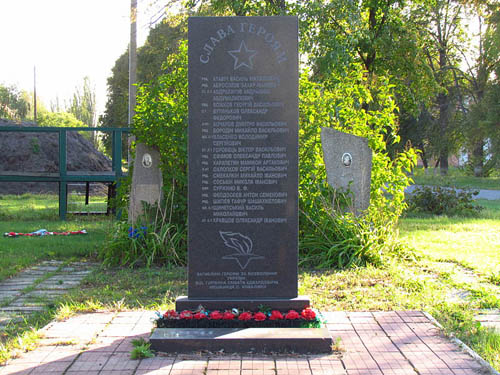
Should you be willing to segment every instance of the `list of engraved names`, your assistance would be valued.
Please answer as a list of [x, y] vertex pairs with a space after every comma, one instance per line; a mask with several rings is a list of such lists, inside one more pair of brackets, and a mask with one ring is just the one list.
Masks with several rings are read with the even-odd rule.
[[288, 177], [289, 160], [287, 154], [286, 142], [279, 142], [289, 131], [288, 123], [279, 115], [284, 109], [284, 102], [279, 100], [280, 79], [279, 75], [252, 75], [217, 75], [200, 77], [201, 109], [201, 215], [200, 219], [202, 223], [246, 224], [279, 223], [287, 223], [285, 208], [289, 194], [282, 187]]

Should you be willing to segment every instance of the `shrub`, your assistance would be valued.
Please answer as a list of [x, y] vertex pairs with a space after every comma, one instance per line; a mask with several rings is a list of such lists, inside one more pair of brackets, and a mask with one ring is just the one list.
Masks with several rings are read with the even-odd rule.
[[103, 247], [100, 256], [105, 266], [151, 266], [157, 264], [186, 265], [186, 252], [187, 230], [186, 226], [178, 224], [172, 221], [173, 205], [172, 194], [158, 207], [143, 207], [146, 214], [131, 226], [125, 221], [120, 222], [115, 226], [115, 230], [110, 236]]
[[[399, 142], [395, 112], [397, 108], [391, 95], [392, 86], [385, 80], [381, 78], [378, 83], [368, 82], [363, 70], [355, 64], [342, 76], [334, 76], [325, 84], [321, 85], [310, 80], [306, 71], [301, 77], [300, 86], [299, 189], [300, 221], [300, 247], [301, 263], [313, 266], [340, 268], [368, 263], [382, 264], [386, 255], [397, 253], [406, 256], [406, 251], [396, 240], [393, 229], [406, 205], [404, 201], [404, 189], [411, 181], [407, 174], [416, 163], [416, 152], [410, 148], [390, 159], [386, 145]], [[332, 208], [333, 197], [340, 197], [339, 206], [351, 192], [334, 191], [327, 185], [320, 138], [321, 127], [331, 127], [344, 132], [368, 138], [369, 146], [373, 152], [370, 194], [370, 207], [359, 218]]]
[[458, 191], [452, 188], [438, 186], [434, 187], [425, 186], [416, 188], [414, 192], [410, 194], [407, 200], [409, 205], [408, 211], [418, 213], [427, 213], [437, 215], [448, 215], [476, 216], [483, 207], [474, 203], [473, 198], [479, 193], [475, 191], [462, 190]]
[[[310, 266], [333, 267], [344, 267], [369, 263], [381, 264], [385, 255], [403, 249], [394, 241], [393, 228], [406, 205], [404, 199], [404, 188], [409, 185], [410, 179], [407, 175], [416, 162], [416, 153], [410, 148], [392, 158], [388, 155], [387, 144], [398, 142], [396, 115], [397, 108], [391, 95], [392, 87], [387, 80], [380, 78], [378, 82], [368, 82], [364, 71], [358, 65], [354, 65], [341, 76], [332, 76], [329, 81], [321, 85], [310, 80], [307, 71], [301, 76], [299, 98], [300, 119], [299, 140], [299, 191], [300, 225], [299, 235], [301, 262]], [[187, 118], [188, 108], [187, 85], [187, 45], [182, 41], [178, 53], [170, 56], [168, 61], [169, 73], [160, 76], [156, 82], [141, 86], [138, 91], [136, 113], [133, 132], [139, 141], [159, 149], [164, 180], [164, 195], [172, 197], [171, 215], [168, 224], [184, 236], [187, 224]], [[371, 205], [362, 217], [332, 211], [330, 206], [332, 192], [327, 183], [320, 139], [321, 127], [330, 127], [366, 138], [373, 152], [371, 192]], [[133, 262], [133, 256], [142, 257], [134, 247], [129, 255], [124, 254], [118, 249], [114, 249], [122, 261]], [[186, 240], [178, 241], [177, 254], [181, 257], [186, 255]], [[121, 227], [122, 233], [115, 241], [128, 240]]]

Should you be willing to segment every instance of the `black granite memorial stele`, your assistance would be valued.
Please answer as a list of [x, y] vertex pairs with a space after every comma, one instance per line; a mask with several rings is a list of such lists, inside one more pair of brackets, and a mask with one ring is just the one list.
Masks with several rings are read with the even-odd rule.
[[188, 296], [177, 298], [176, 310], [192, 309], [201, 305], [208, 309], [225, 309], [230, 308], [255, 309], [260, 305], [282, 310], [293, 309], [299, 310], [310, 304], [308, 298], [297, 296], [298, 229], [298, 22], [296, 17], [191, 17], [189, 22], [189, 193]]
[[[197, 310], [200, 305], [207, 310], [226, 310], [235, 308], [254, 311], [264, 307], [285, 312], [292, 309], [300, 311], [309, 305], [309, 298], [298, 295], [298, 23], [297, 17], [195, 17], [189, 19], [189, 150], [188, 296], [176, 299], [176, 310]], [[332, 340], [327, 328], [157, 328], [150, 337], [151, 349], [172, 352], [185, 352], [202, 350], [233, 352], [331, 352]]]

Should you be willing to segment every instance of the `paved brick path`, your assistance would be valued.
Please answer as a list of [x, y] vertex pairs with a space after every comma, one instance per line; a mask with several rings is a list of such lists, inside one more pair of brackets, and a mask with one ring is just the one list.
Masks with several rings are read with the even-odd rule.
[[90, 273], [95, 264], [88, 263], [76, 262], [66, 265], [62, 262], [58, 261], [45, 261], [39, 265], [23, 271], [11, 278], [0, 282], [0, 329], [13, 320], [19, 320], [33, 312], [45, 309], [47, 304], [59, 296], [66, 293], [68, 289], [73, 288], [78, 285], [84, 277]]
[[190, 355], [158, 355], [152, 359], [130, 360], [131, 340], [142, 337], [147, 338], [153, 326], [151, 312], [135, 311], [134, 312], [96, 313], [79, 315], [62, 322], [53, 322], [43, 329], [45, 337], [38, 349], [21, 355], [0, 369], [0, 375], [11, 374], [31, 374], [146, 375], [186, 375], [190, 374], [219, 375], [272, 375], [298, 374], [303, 375], [418, 375], [446, 375], [493, 374], [468, 353], [461, 350], [457, 344], [442, 336], [440, 331], [426, 315], [420, 312], [334, 312], [325, 314], [333, 338], [339, 337], [342, 351], [331, 355], [291, 356], [235, 355], [213, 355], [205, 353]]

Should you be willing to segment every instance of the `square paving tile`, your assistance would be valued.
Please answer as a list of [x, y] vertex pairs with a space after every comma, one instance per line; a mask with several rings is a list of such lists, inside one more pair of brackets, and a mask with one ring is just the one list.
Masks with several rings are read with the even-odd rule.
[[137, 367], [137, 371], [145, 371], [160, 370], [170, 372], [172, 365], [175, 361], [175, 357], [165, 357], [155, 356], [157, 357], [142, 359]]
[[111, 353], [101, 352], [84, 352], [79, 356], [71, 366], [68, 371], [101, 371], [111, 356]]
[[232, 370], [234, 373], [239, 371], [241, 367], [241, 360], [238, 358], [210, 358], [207, 365], [207, 371], [216, 370]]
[[274, 371], [276, 366], [274, 358], [270, 357], [257, 356], [251, 357], [247, 357], [245, 356], [241, 358], [241, 367], [242, 371], [245, 370], [251, 370]]
[[275, 370], [265, 369], [242, 369], [241, 371], [241, 375], [276, 375], [276, 374]]
[[51, 362], [38, 365], [33, 370], [30, 374], [41, 374], [39, 375], [48, 374], [63, 374], [65, 370], [69, 368], [72, 362], [68, 362], [56, 361], [55, 362]]
[[378, 370], [379, 368], [375, 361], [368, 352], [348, 352], [343, 355], [342, 360], [346, 369], [347, 369], [349, 374], [349, 370]]
[[36, 365], [32, 364], [24, 363], [26, 364], [17, 364], [13, 363], [3, 367], [0, 367], [0, 375], [26, 375], [30, 374]]
[[127, 372], [127, 371], [136, 369], [139, 363], [137, 360], [130, 359], [130, 353], [113, 353], [109, 358], [103, 368], [103, 371], [123, 371]]

